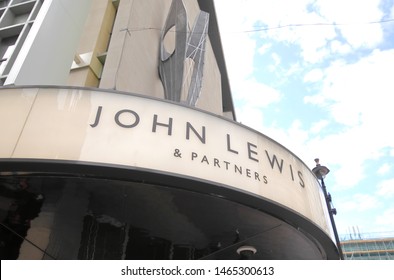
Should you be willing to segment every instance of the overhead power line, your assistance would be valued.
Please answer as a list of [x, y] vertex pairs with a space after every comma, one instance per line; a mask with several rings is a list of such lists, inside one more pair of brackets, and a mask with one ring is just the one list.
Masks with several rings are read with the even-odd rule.
[[[332, 23], [325, 22], [309, 23], [292, 23], [288, 24], [269, 27], [256, 27], [250, 30], [232, 31], [222, 30], [221, 33], [229, 33], [227, 32], [236, 33], [249, 33], [267, 31], [271, 30], [287, 28], [296, 27], [300, 27], [317, 26], [315, 27], [324, 26], [337, 26], [360, 25], [364, 25], [381, 24], [390, 23], [394, 22], [394, 19], [390, 18], [391, 19], [386, 19], [377, 21], [361, 22], [336, 23], [332, 22]], [[162, 31], [162, 28], [150, 27], [142, 27], [138, 28], [129, 28], [126, 30], [133, 32], [152, 30]], [[177, 32], [171, 30], [167, 32]]]
[[253, 29], [250, 30], [240, 31], [240, 33], [249, 33], [254, 32], [267, 31], [271, 30], [278, 29], [293, 27], [297, 27], [318, 26], [337, 26], [358, 25], [362, 25], [381, 24], [393, 22], [394, 22], [394, 19], [387, 19], [383, 20], [366, 22], [358, 22], [338, 23], [299, 23], [282, 25], [270, 27], [257, 27]]

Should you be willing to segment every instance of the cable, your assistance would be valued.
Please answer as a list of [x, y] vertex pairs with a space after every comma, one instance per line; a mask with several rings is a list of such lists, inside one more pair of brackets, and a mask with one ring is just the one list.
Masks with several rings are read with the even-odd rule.
[[2, 223], [0, 223], [1, 227], [2, 226], [9, 231], [25, 241], [29, 243], [36, 248], [46, 255], [53, 259], [54, 260], [56, 260], [56, 258], [46, 252], [38, 246], [36, 245], [32, 242], [26, 238], [22, 236], [9, 227]]
[[265, 28], [263, 27], [250, 30], [240, 31], [243, 33], [248, 33], [264, 31], [293, 27], [297, 27], [316, 26], [338, 26], [357, 25], [361, 25], [380, 24], [394, 22], [394, 19], [388, 19], [384, 20], [367, 22], [356, 22], [350, 23], [352, 22], [346, 23], [307, 23], [289, 24], [271, 27], [267, 27]]
[[[337, 23], [298, 23], [282, 25], [270, 27], [257, 27], [254, 29], [249, 30], [233, 31], [229, 32], [223, 31], [219, 33], [249, 33], [266, 31], [293, 27], [297, 27], [318, 26], [338, 26], [357, 25], [361, 25], [382, 24], [394, 22], [394, 19], [389, 19], [381, 20], [377, 21], [363, 22], [359, 22]], [[140, 28], [128, 29], [129, 32], [136, 32], [140, 31], [153, 30], [162, 31], [162, 29], [161, 28], [151, 27], [142, 27]], [[176, 31], [170, 30], [167, 32], [178, 32]]]
[[[115, 90], [117, 90], [117, 84], [119, 71], [121, 64], [124, 52], [124, 49], [126, 44], [127, 34], [130, 38], [131, 37], [131, 33], [129, 27], [131, 21], [133, 8], [134, 6], [134, 1], [132, 1], [130, 5], [130, 8], [128, 21], [126, 27], [119, 30], [119, 32], [123, 32], [126, 31], [126, 33], [124, 39], [122, 43], [121, 51], [114, 79], [114, 83], [113, 88]], [[114, 25], [115, 27], [115, 22]]]

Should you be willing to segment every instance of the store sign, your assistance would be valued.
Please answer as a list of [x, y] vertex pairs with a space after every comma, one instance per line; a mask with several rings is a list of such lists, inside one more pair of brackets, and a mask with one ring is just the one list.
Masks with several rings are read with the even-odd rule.
[[[330, 232], [327, 221], [328, 216], [321, 190], [316, 179], [307, 166], [288, 150], [276, 142], [260, 133], [239, 124], [217, 116], [169, 102], [132, 95], [77, 89], [34, 89], [1, 89], [0, 116], [0, 124], [6, 136], [1, 138], [0, 158], [28, 158], [69, 160], [128, 166], [134, 168], [141, 168], [215, 183], [248, 192], [276, 202], [295, 211], [319, 225], [326, 232]], [[10, 126], [9, 118], [16, 120]], [[16, 104], [13, 108], [3, 104]]]
[[[207, 128], [206, 124], [196, 128], [191, 121], [182, 120], [184, 136], [184, 140], [189, 140], [193, 136], [196, 140], [205, 145], [207, 144], [207, 139], [214, 137], [222, 140], [218, 148], [222, 148], [224, 153], [223, 158], [226, 158], [225, 153], [231, 153], [239, 156], [242, 149], [248, 160], [257, 163], [261, 160], [265, 160], [272, 170], [276, 170], [281, 174], [288, 173], [283, 170], [289, 168], [288, 179], [293, 182], [297, 180], [300, 187], [305, 187], [302, 170], [293, 170], [292, 163], [286, 163], [283, 158], [279, 158], [275, 153], [271, 153], [266, 149], [262, 149], [255, 144], [247, 141], [237, 148], [232, 145], [233, 138], [239, 138], [240, 134], [235, 136], [228, 132], [224, 135], [218, 135], [215, 133], [212, 135], [207, 134], [207, 130], [214, 132], [215, 130]], [[211, 165], [215, 168], [224, 169], [235, 174], [242, 175], [268, 185], [268, 177], [259, 170], [251, 170], [250, 168], [219, 158], [203, 152], [199, 153], [194, 151], [188, 154], [182, 154], [182, 149], [175, 148], [173, 152], [173, 156], [179, 158], [187, 158], [191, 161], [195, 161], [207, 166]], [[113, 118], [114, 124], [125, 129], [131, 129], [135, 128], [140, 124], [141, 118], [138, 108], [133, 110], [129, 109], [121, 109], [114, 114]], [[151, 133], [160, 133], [168, 136], [172, 136], [176, 120], [172, 117], [166, 117], [161, 119], [157, 113], [152, 116], [146, 116], [148, 120], [151, 120]], [[100, 123], [103, 110], [103, 106], [98, 106], [94, 120], [90, 126], [95, 129]], [[266, 154], [261, 159], [260, 153]], [[165, 129], [160, 129], [161, 126]]]

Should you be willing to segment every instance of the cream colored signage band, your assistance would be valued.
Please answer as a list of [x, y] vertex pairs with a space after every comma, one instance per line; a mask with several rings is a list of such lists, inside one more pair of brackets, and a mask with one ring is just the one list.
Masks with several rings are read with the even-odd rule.
[[273, 201], [289, 208], [312, 221], [328, 234], [332, 236], [328, 215], [323, 195], [317, 180], [307, 166], [288, 150], [270, 138], [237, 123], [198, 110], [168, 102], [134, 95], [74, 88], [5, 88], [0, 90], [0, 126], [3, 134], [8, 136], [0, 138], [0, 158], [47, 159], [78, 161], [121, 165], [181, 175], [213, 182], [243, 190]]

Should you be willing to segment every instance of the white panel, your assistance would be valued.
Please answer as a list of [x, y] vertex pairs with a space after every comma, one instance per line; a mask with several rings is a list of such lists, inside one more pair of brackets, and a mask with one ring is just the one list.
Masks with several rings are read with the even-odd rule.
[[45, 0], [33, 26], [5, 83], [5, 84], [26, 85], [66, 85], [70, 69], [77, 46], [92, 0]]

